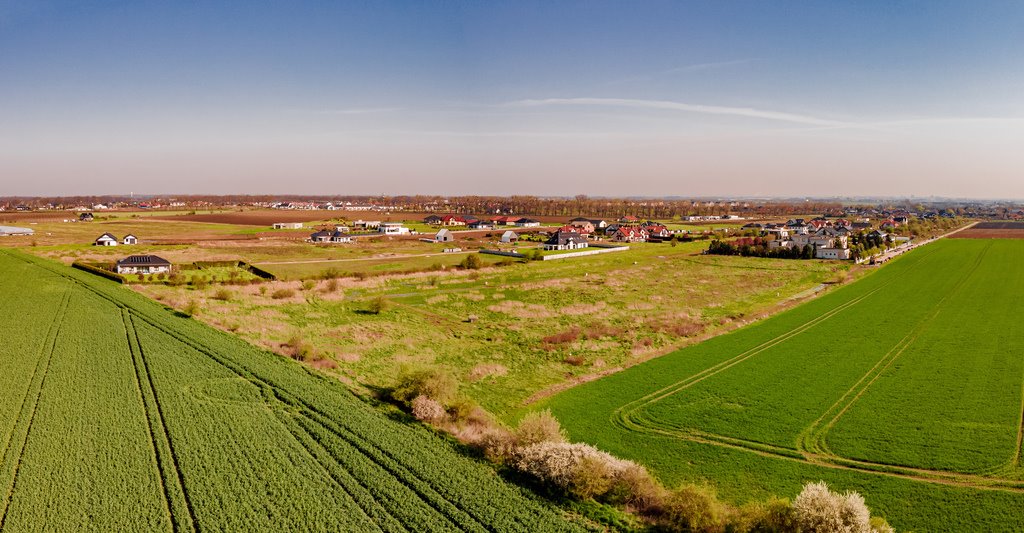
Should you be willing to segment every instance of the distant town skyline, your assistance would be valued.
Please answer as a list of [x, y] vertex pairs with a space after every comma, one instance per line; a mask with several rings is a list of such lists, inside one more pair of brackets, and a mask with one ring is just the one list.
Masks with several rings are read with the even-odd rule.
[[303, 3], [22, 2], [0, 0], [0, 195], [205, 194], [388, 194], [701, 197], [877, 197], [1024, 198], [1024, 4], [1017, 2], [713, 2]]

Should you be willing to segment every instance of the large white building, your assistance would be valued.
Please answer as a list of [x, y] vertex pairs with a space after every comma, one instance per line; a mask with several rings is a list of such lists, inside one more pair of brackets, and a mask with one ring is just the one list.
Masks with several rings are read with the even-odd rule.
[[386, 235], [405, 235], [410, 234], [410, 229], [403, 226], [403, 224], [399, 222], [384, 222], [379, 224], [379, 232]]

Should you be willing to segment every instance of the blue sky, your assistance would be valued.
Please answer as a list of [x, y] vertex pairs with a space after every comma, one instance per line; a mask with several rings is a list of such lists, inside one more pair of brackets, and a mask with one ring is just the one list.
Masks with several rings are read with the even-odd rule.
[[169, 193], [473, 194], [608, 195], [927, 195], [1024, 198], [1024, 4], [1017, 2], [374, 2], [27, 2], [0, 0], [0, 194]]

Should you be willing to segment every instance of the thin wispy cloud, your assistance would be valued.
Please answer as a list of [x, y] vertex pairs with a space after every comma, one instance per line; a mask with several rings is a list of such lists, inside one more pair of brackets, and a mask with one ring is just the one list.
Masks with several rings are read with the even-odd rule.
[[734, 116], [816, 126], [833, 127], [857, 127], [856, 123], [787, 112], [743, 107], [735, 107], [695, 104], [671, 101], [615, 98], [550, 98], [548, 99], [529, 99], [510, 102], [503, 105], [511, 107], [572, 106], [596, 106], [643, 109], [657, 109], [701, 114]]

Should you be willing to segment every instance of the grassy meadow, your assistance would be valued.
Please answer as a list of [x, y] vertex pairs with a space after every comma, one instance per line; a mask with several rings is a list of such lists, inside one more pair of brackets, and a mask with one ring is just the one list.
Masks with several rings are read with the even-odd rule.
[[[192, 300], [201, 303], [198, 318], [264, 347], [285, 353], [296, 337], [310, 344], [341, 375], [353, 383], [374, 387], [389, 387], [403, 366], [443, 366], [454, 373], [469, 396], [500, 417], [512, 418], [526, 400], [548, 389], [619, 369], [747, 322], [786, 304], [788, 299], [846, 276], [848, 265], [699, 255], [704, 243], [671, 245], [640, 243], [628, 251], [556, 261], [515, 262], [490, 268], [486, 265], [506, 258], [481, 255], [486, 267], [479, 270], [447, 270], [399, 276], [311, 281], [287, 281], [235, 288], [229, 302], [213, 299], [216, 288], [145, 286], [138, 290], [179, 309]], [[378, 315], [368, 312], [368, 304], [382, 296], [388, 308]], [[283, 288], [291, 295], [274, 297]]]
[[914, 251], [848, 285], [777, 316], [569, 390], [540, 403], [554, 412], [573, 437], [650, 466], [667, 483], [708, 482], [737, 502], [770, 494], [792, 494], [807, 480], [822, 479], [843, 490], [857, 490], [900, 531], [1017, 531], [1021, 526], [1018, 510], [1024, 502], [1021, 461], [1023, 342], [1014, 312], [1024, 293], [1024, 240], [942, 240]]

